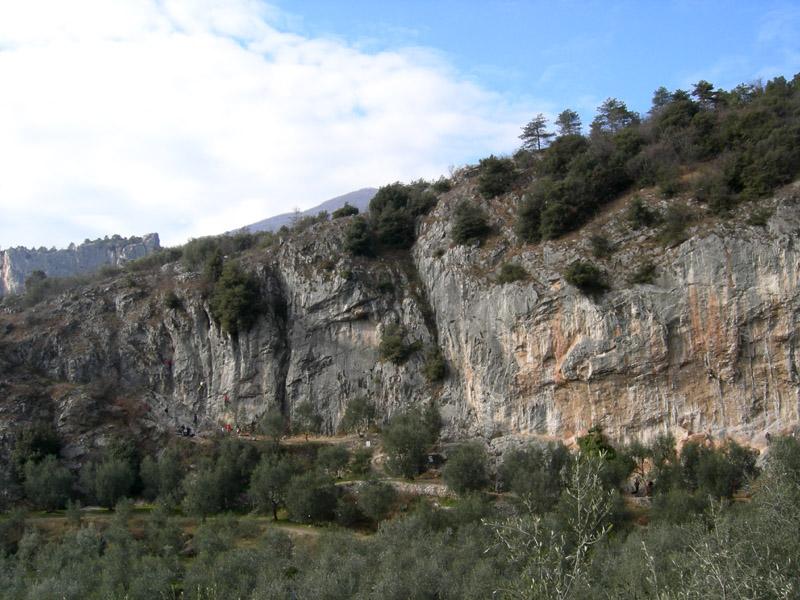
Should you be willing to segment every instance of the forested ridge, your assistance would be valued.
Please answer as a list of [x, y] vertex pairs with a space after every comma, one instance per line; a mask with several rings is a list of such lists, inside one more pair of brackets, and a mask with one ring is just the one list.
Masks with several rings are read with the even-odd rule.
[[[792, 435], [773, 435], [763, 455], [731, 440], [691, 440], [680, 445], [668, 433], [646, 443], [613, 444], [598, 426], [576, 440], [577, 448], [539, 441], [490, 457], [483, 443], [441, 439], [441, 418], [435, 401], [382, 418], [372, 398], [351, 397], [335, 432], [308, 401], [293, 408], [291, 414], [271, 409], [239, 435], [182, 428], [156, 440], [131, 426], [143, 411], [105, 388], [97, 393], [110, 399], [108, 435], [76, 464], [60, 453], [66, 439], [47, 421], [18, 430], [2, 473], [0, 595], [4, 598], [632, 598], [794, 598], [800, 594], [800, 445]], [[656, 89], [650, 113], [640, 116], [615, 97], [604, 101], [586, 133], [577, 113], [566, 108], [551, 126], [541, 114], [522, 128], [522, 147], [511, 157], [487, 157], [457, 176], [475, 185], [484, 203], [462, 198], [454, 206], [448, 242], [456, 246], [481, 246], [497, 234], [489, 201], [506, 199], [519, 247], [534, 246], [579, 230], [621, 195], [648, 187], [661, 198], [657, 208], [634, 193], [626, 206], [626, 224], [666, 246], [681, 242], [693, 220], [738, 218], [760, 228], [770, 218], [764, 200], [800, 176], [800, 75], [721, 90], [702, 80], [691, 91]], [[267, 314], [282, 328], [288, 306], [280, 295], [267, 302], [246, 260], [248, 253], [280, 244], [281, 237], [301, 236], [313, 227], [339, 221], [342, 251], [370, 262], [382, 256], [404, 261], [421, 221], [458, 182], [454, 178], [381, 187], [365, 216], [352, 207], [301, 219], [276, 234], [240, 234], [194, 240], [92, 276], [125, 278], [134, 289], [139, 275], [179, 261], [210, 306], [220, 330], [232, 340]], [[438, 346], [409, 339], [401, 324], [384, 327], [377, 350], [380, 360], [401, 367], [416, 353], [424, 353], [423, 376], [433, 389], [448, 373]], [[59, 294], [74, 299], [91, 278], [58, 281], [39, 272], [25, 282], [25, 293], [3, 300], [6, 311], [23, 311]], [[612, 284], [591, 260], [564, 265], [563, 279], [590, 297], [602, 296]], [[528, 278], [523, 266], [506, 262], [499, 267], [499, 285]], [[590, 245], [597, 260], [614, 252], [614, 241], [593, 233]], [[171, 288], [158, 295], [165, 311], [182, 311], [184, 298]], [[646, 262], [628, 276], [630, 285], [652, 281], [655, 266]], [[412, 491], [433, 484], [442, 496]], [[388, 278], [376, 286], [389, 295], [394, 283]]]

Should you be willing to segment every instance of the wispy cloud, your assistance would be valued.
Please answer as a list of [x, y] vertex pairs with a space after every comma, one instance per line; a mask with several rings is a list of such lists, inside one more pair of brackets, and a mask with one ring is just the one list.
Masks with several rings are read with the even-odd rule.
[[342, 41], [306, 38], [276, 29], [292, 18], [261, 2], [245, 0], [122, 0], [111, 3], [104, 0], [30, 0], [0, 5], [0, 162], [0, 201], [4, 216], [0, 229], [0, 245], [63, 245], [89, 237], [117, 233], [128, 235], [158, 230], [166, 244], [180, 243], [189, 237], [222, 232], [297, 206], [302, 208], [360, 187], [441, 174], [449, 165], [512, 149], [531, 108], [518, 106], [461, 78], [438, 54], [420, 49], [366, 53]]

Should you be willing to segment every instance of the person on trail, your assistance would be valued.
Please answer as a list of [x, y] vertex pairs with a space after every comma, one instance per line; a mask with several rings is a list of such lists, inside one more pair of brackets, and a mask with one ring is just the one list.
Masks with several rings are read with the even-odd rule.
[[223, 400], [225, 407], [226, 405], [226, 408], [229, 403], [229, 401], [227, 395], [224, 395]]
[[167, 360], [166, 363], [166, 364], [168, 371], [169, 372], [171, 373], [172, 368], [172, 364], [171, 360]]
[[205, 386], [205, 382], [204, 380], [200, 382], [198, 389], [198, 391], [201, 391]]

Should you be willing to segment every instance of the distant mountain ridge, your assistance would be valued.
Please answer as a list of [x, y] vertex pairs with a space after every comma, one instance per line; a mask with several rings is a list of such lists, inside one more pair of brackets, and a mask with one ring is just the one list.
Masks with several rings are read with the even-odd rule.
[[47, 277], [66, 277], [89, 273], [105, 265], [120, 265], [128, 261], [140, 258], [161, 248], [158, 233], [151, 233], [140, 237], [136, 236], [127, 238], [116, 235], [103, 239], [87, 240], [81, 245], [72, 244], [66, 249], [29, 249], [24, 247], [10, 248], [0, 252], [0, 297], [13, 293], [22, 293], [25, 279], [37, 270], [44, 272]]
[[241, 228], [252, 233], [260, 231], [276, 231], [283, 226], [290, 226], [293, 219], [316, 215], [322, 211], [332, 212], [347, 203], [359, 209], [360, 212], [365, 212], [368, 208], [370, 200], [378, 192], [377, 188], [364, 188], [353, 192], [330, 199], [310, 209], [298, 213], [292, 212], [271, 217]]

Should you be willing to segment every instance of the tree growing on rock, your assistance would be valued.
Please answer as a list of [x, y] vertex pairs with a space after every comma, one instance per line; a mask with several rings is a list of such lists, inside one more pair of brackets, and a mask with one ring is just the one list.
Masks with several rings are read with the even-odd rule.
[[211, 302], [214, 315], [220, 322], [223, 331], [233, 334], [249, 330], [255, 323], [263, 309], [257, 280], [251, 275], [245, 272], [236, 263], [230, 263], [225, 265], [219, 279], [215, 284]]
[[462, 200], [456, 208], [454, 223], [451, 232], [451, 237], [454, 243], [459, 244], [474, 244], [479, 242], [490, 233], [491, 229], [488, 219], [484, 211], [479, 207], [473, 203], [467, 200]]
[[345, 233], [343, 244], [345, 250], [349, 253], [358, 256], [372, 256], [374, 252], [372, 244], [371, 234], [367, 220], [358, 215], [353, 221]]

